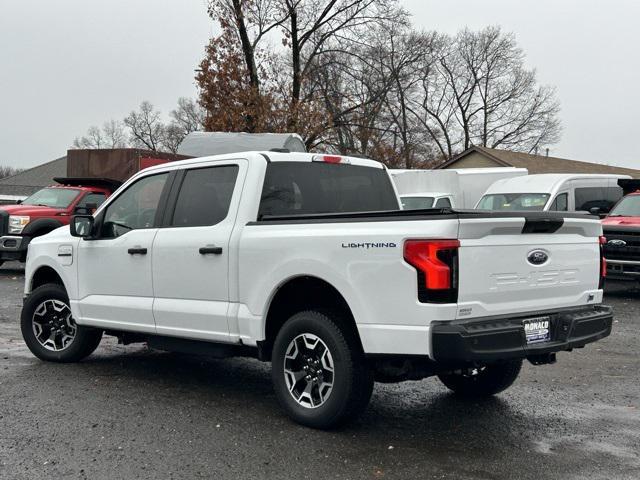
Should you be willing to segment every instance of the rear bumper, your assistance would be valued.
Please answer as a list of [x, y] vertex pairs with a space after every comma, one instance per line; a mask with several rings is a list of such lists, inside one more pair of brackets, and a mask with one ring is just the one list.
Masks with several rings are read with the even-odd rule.
[[[433, 357], [436, 361], [445, 363], [482, 362], [539, 356], [581, 347], [610, 335], [613, 316], [611, 307], [600, 305], [583, 308], [535, 313], [506, 317], [494, 317], [437, 324], [431, 326]], [[527, 344], [522, 320], [540, 316], [550, 316], [550, 341]]]
[[30, 237], [14, 235], [0, 236], [0, 260], [18, 260], [23, 261], [26, 255], [28, 245], [30, 241]]

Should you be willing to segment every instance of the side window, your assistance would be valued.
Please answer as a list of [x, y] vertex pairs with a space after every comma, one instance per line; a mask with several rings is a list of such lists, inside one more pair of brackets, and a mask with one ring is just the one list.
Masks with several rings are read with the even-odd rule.
[[434, 208], [451, 208], [451, 203], [449, 199], [447, 198], [439, 198], [436, 202], [434, 206]]
[[187, 170], [182, 183], [171, 222], [171, 226], [178, 227], [210, 226], [220, 222], [226, 218], [229, 208], [239, 169], [237, 165], [220, 166]]
[[142, 178], [130, 186], [123, 192], [107, 207], [104, 217], [102, 228], [102, 237], [109, 238], [117, 237], [131, 230], [145, 228], [150, 228], [154, 226], [158, 205], [169, 174], [164, 173]]
[[568, 211], [568, 193], [562, 193], [557, 195], [550, 207], [550, 211]]
[[[95, 209], [102, 204], [106, 199], [106, 195], [102, 193], [89, 193], [82, 198], [76, 207], [76, 209], [80, 209], [87, 210], [88, 206], [93, 204]], [[91, 213], [90, 211], [86, 213]]]
[[592, 208], [597, 207], [603, 212], [608, 212], [622, 195], [622, 189], [619, 187], [584, 187], [575, 189], [575, 202], [577, 211], [588, 211]]

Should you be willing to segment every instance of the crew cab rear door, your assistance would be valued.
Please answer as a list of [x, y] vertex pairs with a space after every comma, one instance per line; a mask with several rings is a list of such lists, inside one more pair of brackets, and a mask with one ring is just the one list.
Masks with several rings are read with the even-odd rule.
[[597, 220], [585, 215], [570, 214], [564, 217], [559, 213], [492, 213], [461, 215], [459, 227], [459, 273], [458, 318], [493, 316], [600, 303], [603, 293], [599, 290], [600, 272], [600, 245], [601, 225]]
[[229, 247], [247, 166], [247, 160], [230, 160], [199, 167], [193, 167], [179, 172], [171, 194], [163, 225], [156, 236], [153, 247], [153, 269], [154, 301], [153, 310], [158, 334], [225, 342], [229, 340], [228, 310], [229, 306], [229, 263], [232, 258]]

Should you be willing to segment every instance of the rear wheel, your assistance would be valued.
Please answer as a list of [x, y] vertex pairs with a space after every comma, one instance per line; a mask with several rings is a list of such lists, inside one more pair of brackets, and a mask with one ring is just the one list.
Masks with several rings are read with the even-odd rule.
[[477, 398], [486, 397], [502, 392], [511, 386], [515, 381], [521, 369], [522, 363], [521, 359], [500, 363], [487, 365], [482, 367], [464, 369], [448, 374], [441, 374], [437, 376], [445, 386], [460, 396]]
[[47, 284], [37, 288], [27, 297], [21, 313], [21, 331], [26, 344], [33, 354], [42, 360], [58, 362], [72, 362], [81, 360], [91, 354], [99, 345], [103, 331], [77, 325], [72, 317], [67, 294], [63, 287], [57, 284]]
[[354, 335], [341, 328], [341, 319], [337, 314], [314, 311], [304, 311], [294, 315], [283, 325], [275, 340], [272, 357], [272, 379], [276, 395], [281, 406], [294, 421], [313, 428], [327, 429], [353, 419], [366, 408], [373, 390], [373, 375], [366, 362], [361, 348]]

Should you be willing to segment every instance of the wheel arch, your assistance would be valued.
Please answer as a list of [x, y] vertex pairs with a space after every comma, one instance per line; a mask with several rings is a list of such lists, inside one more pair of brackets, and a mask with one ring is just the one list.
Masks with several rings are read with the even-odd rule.
[[47, 218], [40, 218], [42, 219], [37, 219], [25, 226], [22, 235], [31, 237], [35, 237], [43, 235], [63, 226], [63, 223], [58, 220]]
[[34, 272], [30, 279], [29, 288], [29, 292], [31, 292], [42, 285], [49, 284], [57, 284], [68, 290], [61, 275], [53, 268], [48, 265], [40, 265]]
[[362, 347], [353, 311], [344, 295], [333, 285], [319, 276], [311, 275], [298, 275], [289, 278], [280, 283], [274, 290], [267, 305], [264, 323], [264, 339], [260, 344], [262, 356], [266, 360], [270, 359], [274, 340], [281, 327], [293, 314], [306, 310], [312, 310], [329, 311], [338, 313], [337, 319], [346, 332], [354, 336], [361, 348]]

